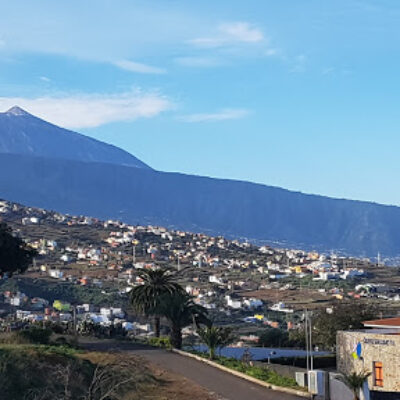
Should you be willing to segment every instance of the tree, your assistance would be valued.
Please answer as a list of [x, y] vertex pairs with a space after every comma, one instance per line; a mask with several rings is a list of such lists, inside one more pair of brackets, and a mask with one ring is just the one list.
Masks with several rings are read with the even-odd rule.
[[370, 372], [362, 371], [358, 373], [357, 372], [353, 372], [350, 374], [339, 377], [339, 381], [340, 380], [349, 387], [349, 389], [353, 392], [354, 398], [354, 400], [360, 400], [359, 394], [361, 389], [363, 388], [364, 383], [368, 378], [371, 374]]
[[305, 331], [304, 326], [301, 327], [296, 329], [292, 329], [289, 331], [288, 342], [288, 347], [297, 347], [304, 348], [306, 345]]
[[170, 334], [170, 338], [172, 346], [179, 349], [182, 347], [182, 328], [183, 328], [193, 323], [197, 326], [201, 324], [208, 324], [209, 322], [207, 315], [207, 310], [203, 307], [194, 303], [193, 298], [184, 292], [179, 291], [172, 294], [169, 294], [163, 297], [160, 306], [158, 310], [159, 314], [165, 317], [169, 321], [171, 330]]
[[215, 350], [219, 347], [226, 346], [234, 341], [234, 336], [230, 327], [218, 327], [211, 325], [197, 331], [203, 343], [208, 346], [209, 353], [209, 357], [211, 360], [215, 358]]
[[352, 302], [345, 304], [339, 304], [333, 308], [332, 312], [328, 314], [325, 310], [321, 310], [314, 314], [312, 318], [312, 336], [313, 344], [318, 345], [326, 349], [334, 349], [336, 345], [336, 335], [338, 331], [363, 328], [363, 321], [374, 319], [377, 313], [376, 307], [369, 305]]
[[0, 277], [4, 276], [4, 274], [11, 276], [15, 273], [21, 273], [25, 272], [32, 262], [33, 259], [37, 253], [34, 249], [28, 246], [24, 241], [17, 237], [13, 236], [11, 229], [4, 223], [0, 221]]
[[282, 347], [287, 345], [288, 341], [288, 334], [287, 332], [280, 329], [274, 328], [267, 328], [259, 337], [259, 344], [264, 347]]
[[167, 295], [171, 295], [176, 292], [183, 292], [183, 288], [175, 281], [175, 275], [168, 269], [153, 269], [148, 270], [143, 270], [139, 272], [139, 277], [143, 280], [143, 284], [136, 287], [131, 291], [130, 299], [133, 306], [136, 311], [142, 313], [147, 316], [154, 316], [155, 328], [155, 333], [156, 337], [160, 337], [160, 316], [158, 311], [161, 304], [161, 299]]

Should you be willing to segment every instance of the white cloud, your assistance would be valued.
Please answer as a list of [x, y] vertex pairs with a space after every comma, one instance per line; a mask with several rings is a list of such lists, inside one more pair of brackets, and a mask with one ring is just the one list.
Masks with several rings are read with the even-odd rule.
[[147, 74], [162, 74], [166, 73], [166, 70], [164, 69], [140, 63], [127, 60], [121, 60], [113, 62], [113, 65], [117, 66], [117, 67], [127, 71], [138, 73]]
[[200, 68], [215, 67], [221, 65], [222, 61], [212, 57], [179, 57], [174, 60], [177, 64], [187, 67], [202, 67]]
[[0, 109], [6, 110], [16, 105], [24, 109], [30, 113], [60, 126], [68, 128], [93, 128], [108, 123], [120, 121], [131, 121], [140, 118], [148, 118], [157, 116], [159, 114], [172, 108], [173, 104], [165, 97], [156, 93], [144, 93], [139, 90], [124, 93], [107, 95], [101, 94], [82, 94], [62, 96], [49, 96], [34, 98], [10, 97], [0, 97]]
[[214, 113], [203, 113], [186, 115], [179, 117], [179, 120], [190, 123], [203, 122], [215, 122], [220, 121], [240, 119], [245, 117], [250, 114], [249, 110], [243, 109], [224, 109]]
[[249, 24], [245, 22], [235, 22], [233, 23], [229, 23], [221, 24], [219, 28], [220, 31], [233, 39], [242, 42], [259, 42], [265, 39], [262, 31], [258, 29], [253, 27]]
[[220, 47], [222, 46], [240, 43], [257, 43], [266, 41], [266, 38], [261, 30], [253, 26], [246, 22], [232, 22], [218, 25], [217, 33], [213, 36], [196, 38], [189, 42], [199, 47]]
[[39, 79], [44, 82], [51, 82], [51, 79], [45, 76], [40, 76]]

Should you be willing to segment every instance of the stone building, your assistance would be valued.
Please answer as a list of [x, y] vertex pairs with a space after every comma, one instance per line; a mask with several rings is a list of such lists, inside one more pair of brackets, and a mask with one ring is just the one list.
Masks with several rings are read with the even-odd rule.
[[365, 371], [371, 373], [368, 379], [368, 384], [371, 400], [389, 400], [400, 399], [400, 318], [392, 318], [373, 321], [368, 321], [364, 322], [364, 326], [369, 329], [354, 331], [344, 331], [338, 332], [337, 339], [337, 365], [339, 372], [346, 374]]

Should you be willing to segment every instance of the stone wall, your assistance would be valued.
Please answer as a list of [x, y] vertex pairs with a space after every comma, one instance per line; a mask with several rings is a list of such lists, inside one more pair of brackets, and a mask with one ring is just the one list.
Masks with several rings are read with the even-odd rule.
[[[372, 374], [368, 379], [370, 391], [400, 392], [400, 336], [396, 335], [382, 334], [363, 332], [350, 332], [338, 332], [337, 339], [337, 366], [339, 371], [344, 374], [348, 374], [354, 371], [359, 372], [366, 371]], [[383, 378], [384, 386], [380, 387], [374, 386], [373, 367], [373, 362], [382, 362], [383, 366]], [[357, 343], [361, 343], [362, 350], [361, 359], [354, 359], [352, 354], [355, 350]]]

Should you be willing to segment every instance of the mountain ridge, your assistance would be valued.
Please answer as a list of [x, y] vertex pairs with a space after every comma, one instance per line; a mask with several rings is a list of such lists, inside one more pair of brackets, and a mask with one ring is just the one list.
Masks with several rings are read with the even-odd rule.
[[[347, 254], [372, 256], [379, 253], [394, 257], [400, 255], [400, 207], [356, 200], [337, 199], [324, 196], [304, 193], [256, 183], [167, 172], [155, 171], [121, 149], [111, 154], [101, 152], [91, 157], [87, 156], [88, 148], [81, 149], [81, 136], [90, 141], [95, 140], [44, 122], [18, 108], [12, 108], [8, 115], [0, 114], [0, 197], [21, 203], [68, 213], [93, 216], [104, 219], [115, 218], [131, 223], [160, 225], [190, 231], [200, 231], [232, 238], [247, 238], [256, 241], [287, 243], [291, 247], [328, 251], [332, 249], [342, 251]], [[42, 141], [46, 141], [55, 130], [57, 137], [79, 138], [70, 142], [69, 153], [58, 152], [36, 146], [29, 149], [25, 134], [33, 138], [37, 134]], [[12, 151], [4, 151], [4, 144], [14, 134], [20, 140], [13, 143]], [[37, 120], [41, 129], [48, 129], [44, 136], [37, 132]], [[8, 125], [4, 123], [4, 119], [13, 121]], [[53, 141], [52, 146], [61, 146]]]
[[55, 157], [74, 160], [90, 162], [103, 162], [126, 165], [141, 168], [150, 168], [150, 167], [129, 153], [113, 145], [102, 142], [98, 140], [76, 132], [62, 128], [41, 119], [29, 113], [18, 106], [14, 106], [7, 111], [0, 114], [0, 153], [21, 154], [27, 154], [45, 157]]
[[114, 218], [135, 224], [150, 224], [191, 231], [200, 231], [235, 238], [247, 238], [268, 243], [277, 242], [286, 243], [291, 246], [324, 251], [339, 250], [347, 254], [371, 256], [378, 252], [390, 256], [399, 256], [400, 220], [400, 208], [353, 200], [344, 200], [321, 197], [258, 184], [164, 172], [102, 163], [93, 163], [6, 154], [0, 154], [0, 171], [7, 167], [10, 172], [7, 176], [0, 173], [0, 197], [13, 201], [72, 214], [90, 215], [104, 219]]

